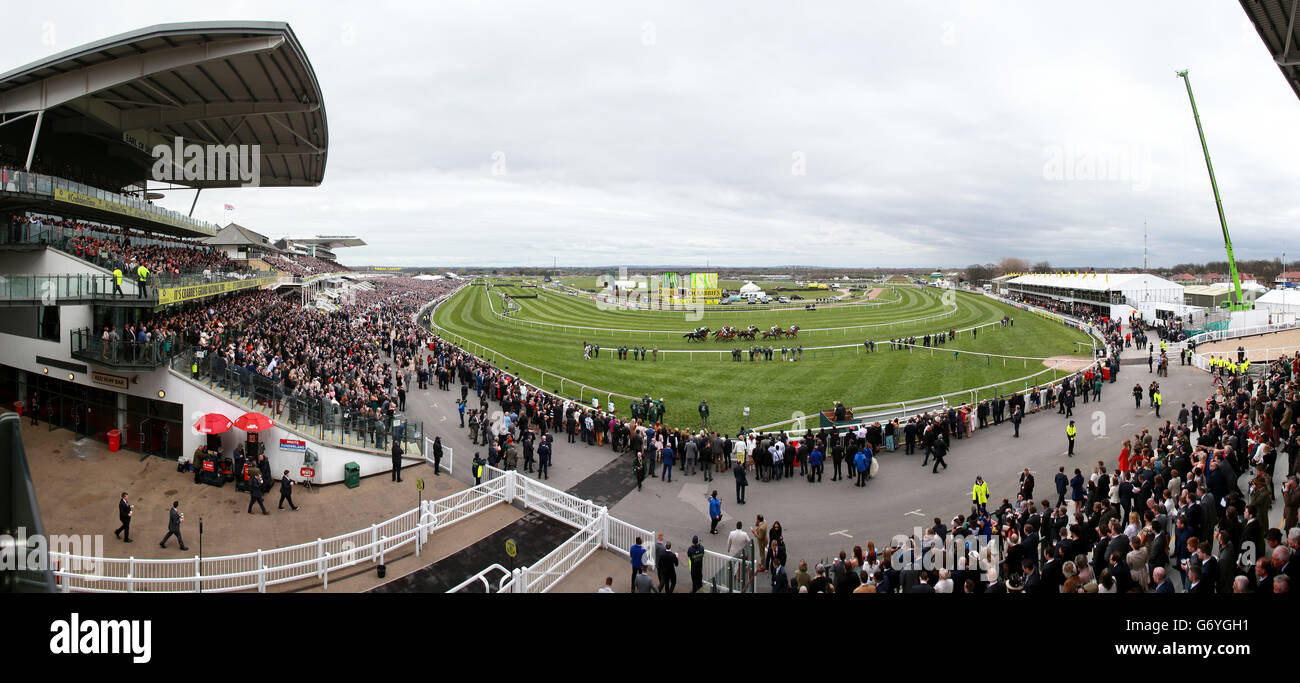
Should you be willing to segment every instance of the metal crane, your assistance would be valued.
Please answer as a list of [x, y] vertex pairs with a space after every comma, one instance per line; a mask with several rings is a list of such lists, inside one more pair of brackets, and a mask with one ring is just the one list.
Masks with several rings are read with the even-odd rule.
[[1230, 310], [1249, 310], [1253, 307], [1244, 301], [1242, 293], [1242, 287], [1234, 256], [1225, 216], [1222, 205], [1200, 119], [1196, 107], [1187, 70], [1176, 72], [1184, 80], [1191, 105], [1200, 141], [1203, 151], [1221, 225], [1229, 266], [1233, 289], [1231, 293], [1231, 300], [1227, 307]]

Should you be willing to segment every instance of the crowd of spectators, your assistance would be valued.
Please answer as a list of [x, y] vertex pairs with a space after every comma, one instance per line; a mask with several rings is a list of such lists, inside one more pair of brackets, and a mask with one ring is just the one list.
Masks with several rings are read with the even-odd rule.
[[207, 371], [217, 377], [235, 376], [242, 387], [255, 382], [273, 388], [274, 410], [296, 422], [310, 417], [338, 425], [345, 414], [349, 425], [370, 430], [389, 423], [394, 413], [404, 408], [405, 394], [417, 372], [431, 363], [430, 333], [411, 319], [423, 305], [452, 289], [451, 283], [400, 278], [375, 279], [367, 287], [343, 293], [338, 311], [326, 312], [301, 305], [297, 297], [267, 290], [235, 295], [157, 316], [142, 326], [151, 331], [177, 334]]
[[305, 277], [321, 273], [352, 272], [350, 269], [334, 261], [301, 254], [283, 254], [275, 256], [267, 255], [261, 259], [279, 271], [285, 272], [295, 276]]
[[210, 274], [245, 271], [245, 266], [197, 240], [182, 238], [93, 222], [47, 215], [15, 215], [10, 217], [8, 229], [13, 241], [45, 241], [59, 246], [77, 257], [108, 269], [121, 268], [129, 277], [134, 275], [136, 266], [143, 264], [156, 276], [174, 276], [206, 273]]

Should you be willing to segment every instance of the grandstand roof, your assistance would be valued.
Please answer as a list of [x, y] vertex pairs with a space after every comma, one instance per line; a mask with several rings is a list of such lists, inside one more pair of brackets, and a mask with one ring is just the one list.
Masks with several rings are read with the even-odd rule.
[[1292, 0], [1240, 0], [1240, 3], [1286, 79], [1298, 96], [1300, 96], [1300, 25], [1297, 21], [1297, 13], [1300, 13], [1300, 4]]
[[1017, 276], [1006, 281], [1010, 284], [1020, 284], [1090, 291], [1117, 291], [1135, 289], [1182, 289], [1181, 285], [1153, 275], [1141, 273], [1081, 273], [1079, 274], [1029, 274]]
[[[158, 144], [173, 145], [176, 137], [201, 145], [261, 145], [260, 186], [315, 186], [323, 180], [328, 144], [328, 130], [322, 96], [313, 70], [300, 43], [286, 22], [189, 22], [146, 27], [67, 50], [0, 75], [0, 115], [44, 111], [45, 129], [84, 133], [120, 143], [139, 152], [142, 163], [152, 164], [151, 150]], [[193, 187], [230, 187], [242, 184], [235, 180], [181, 180], [176, 183]]]
[[223, 228], [215, 235], [202, 241], [213, 246], [253, 245], [273, 251], [279, 251], [266, 237], [237, 224], [232, 223]]
[[329, 249], [334, 249], [346, 247], [364, 246], [367, 244], [361, 239], [354, 236], [331, 236], [320, 235], [316, 236], [284, 237], [283, 239], [293, 243], [302, 244], [310, 244], [319, 246], [323, 246]]

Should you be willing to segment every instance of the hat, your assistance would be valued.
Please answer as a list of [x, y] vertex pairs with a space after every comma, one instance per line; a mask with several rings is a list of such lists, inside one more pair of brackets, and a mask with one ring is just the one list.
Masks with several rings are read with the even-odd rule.
[[692, 542], [698, 544], [699, 540], [699, 539], [698, 535], [694, 535], [696, 536], [693, 536]]

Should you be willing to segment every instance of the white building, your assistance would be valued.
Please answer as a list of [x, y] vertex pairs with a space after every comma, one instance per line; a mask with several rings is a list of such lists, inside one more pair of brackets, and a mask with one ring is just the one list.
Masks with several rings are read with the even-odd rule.
[[[1273, 322], [1278, 322], [1293, 318], [1300, 313], [1300, 290], [1290, 288], [1270, 290], [1255, 300], [1256, 309], [1266, 311], [1274, 318]], [[1279, 316], [1283, 320], [1278, 320]]]
[[1144, 317], [1151, 319], [1181, 315], [1191, 308], [1183, 305], [1184, 291], [1182, 286], [1170, 280], [1144, 273], [1058, 273], [1054, 274], [1028, 274], [1010, 278], [1003, 283], [1002, 289], [1008, 296], [1052, 303], [1075, 313], [1086, 311], [1113, 318], [1125, 318], [1134, 311], [1141, 311]]

